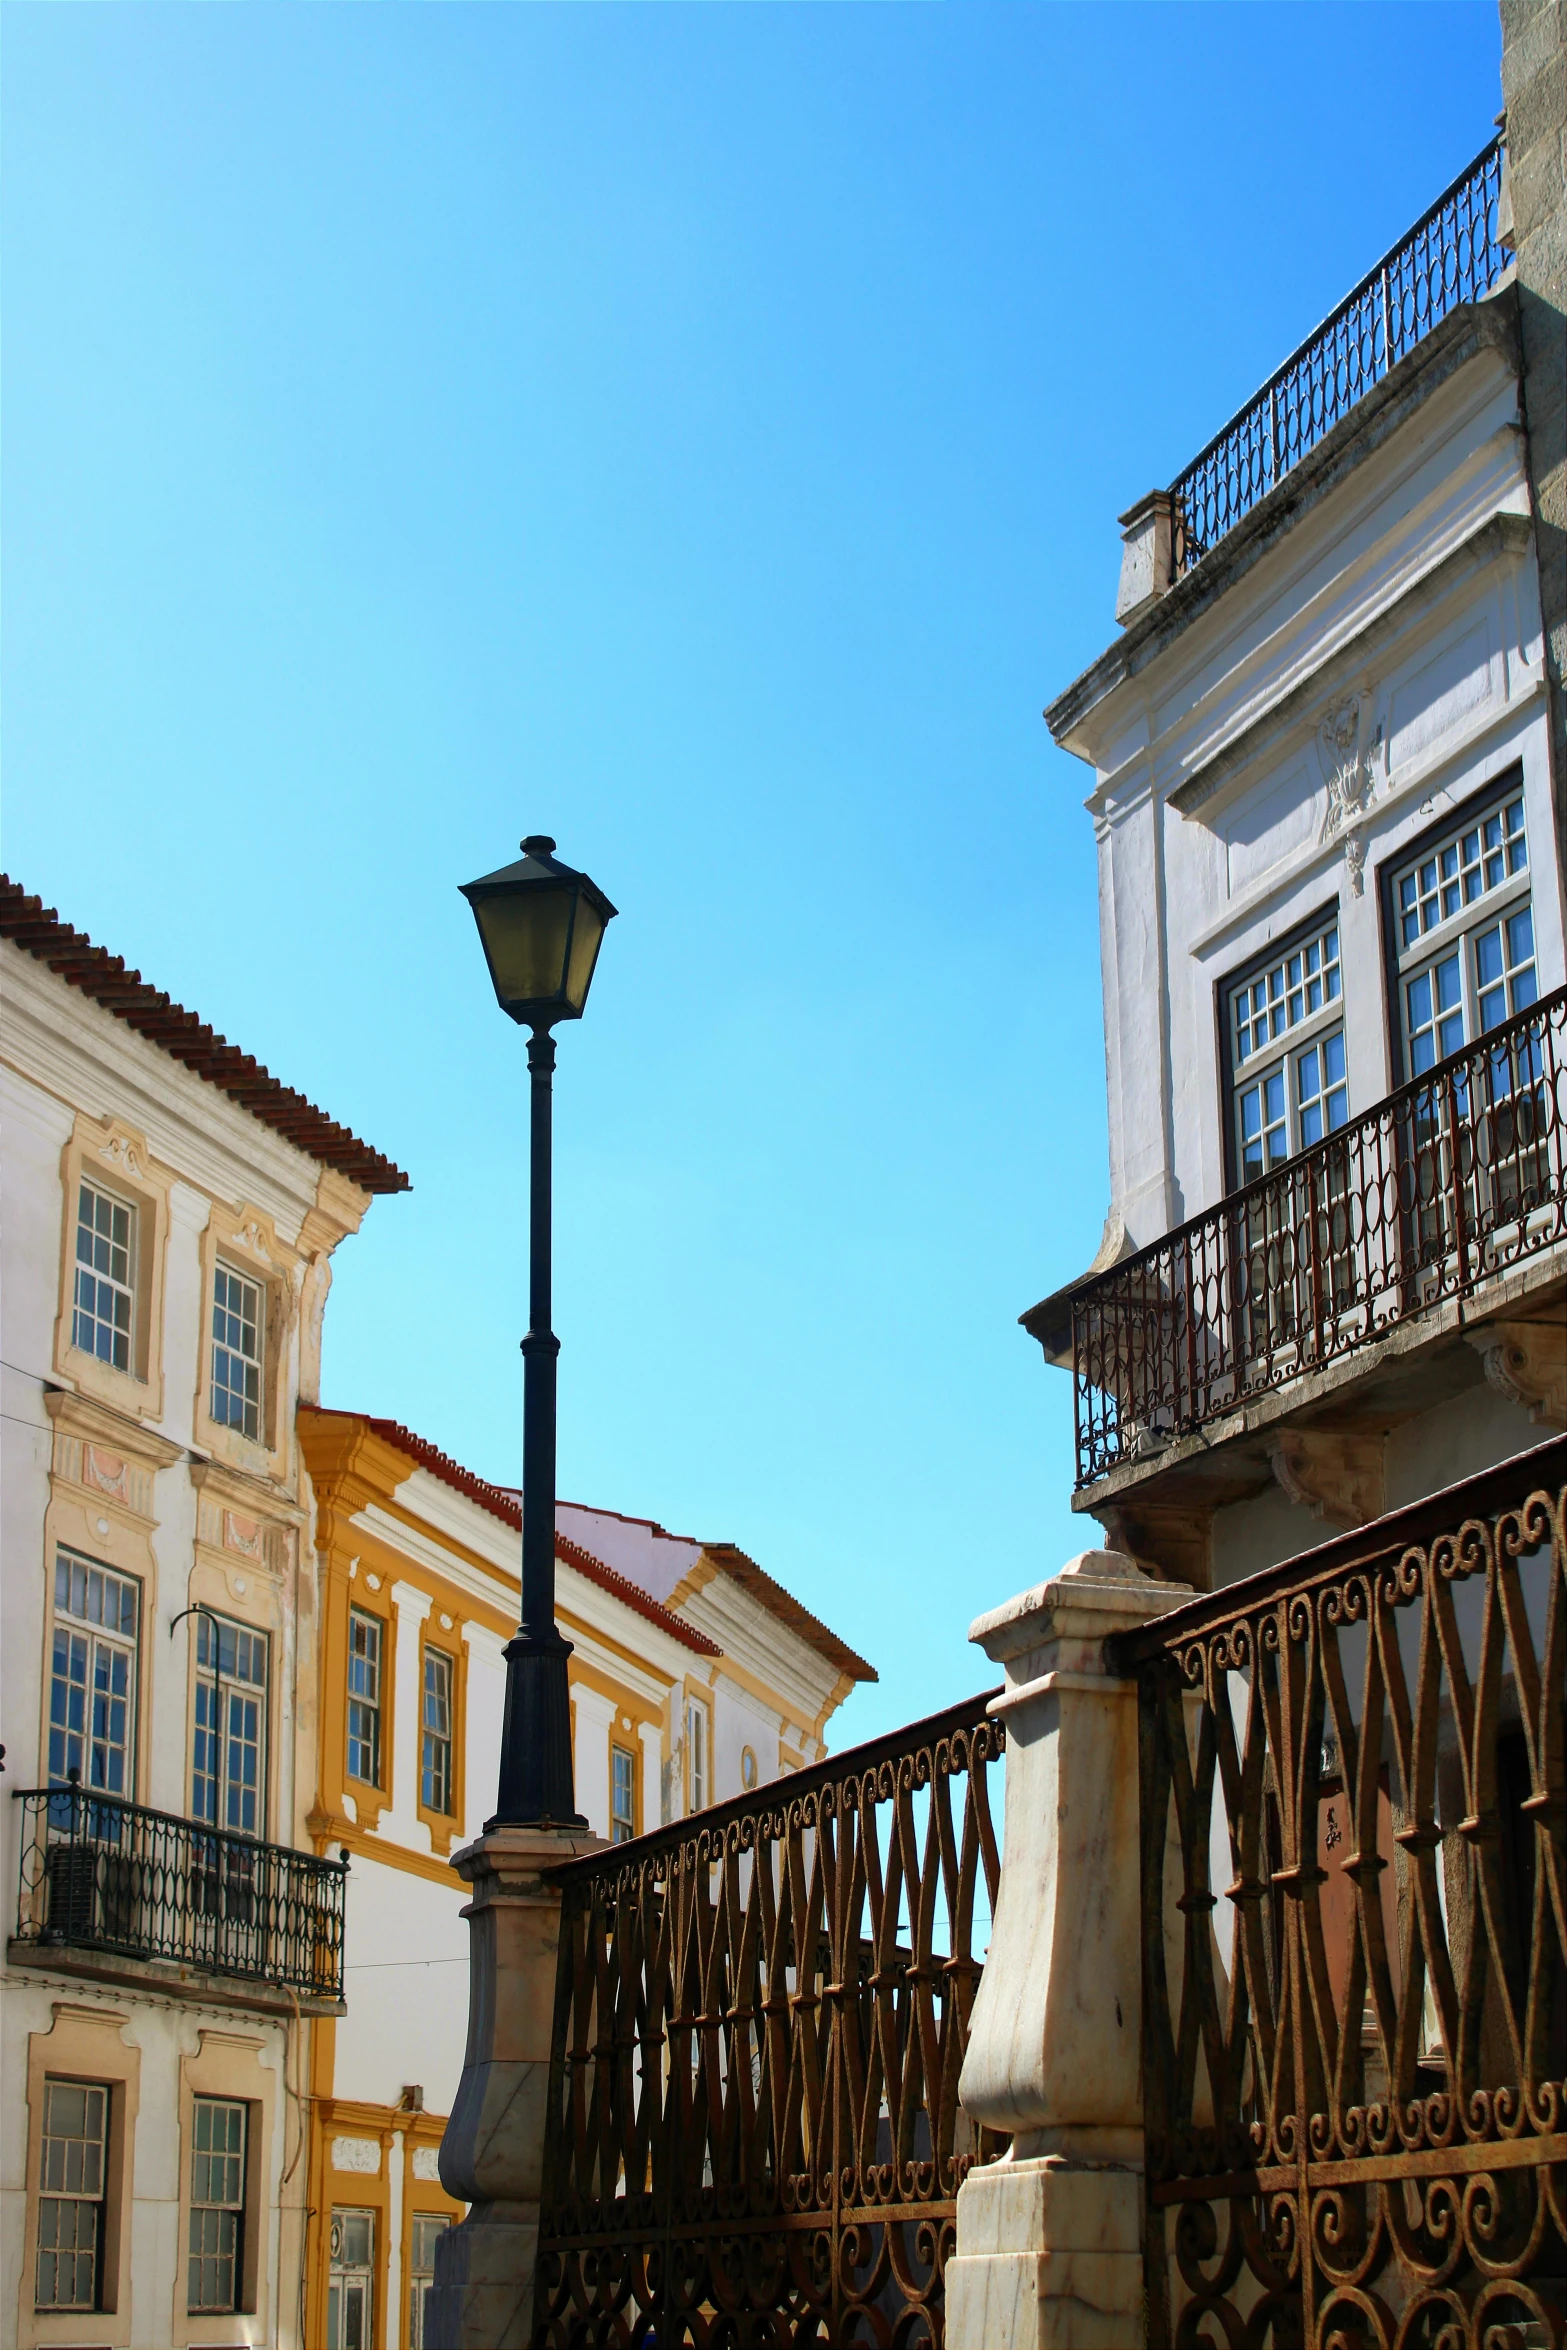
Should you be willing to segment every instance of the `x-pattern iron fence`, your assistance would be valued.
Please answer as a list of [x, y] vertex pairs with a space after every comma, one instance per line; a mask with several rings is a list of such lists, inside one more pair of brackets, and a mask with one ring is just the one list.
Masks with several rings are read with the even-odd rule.
[[1493, 289], [1510, 258], [1496, 236], [1503, 148], [1495, 141], [1459, 176], [1418, 225], [1381, 261], [1172, 485], [1176, 578], [1189, 571], [1452, 309]]
[[1119, 1643], [1117, 1661], [1140, 1680], [1149, 2344], [1244, 2344], [1260, 2350], [1561, 2350], [1567, 2316], [1567, 1438], [1178, 1613]]
[[981, 1698], [558, 1873], [564, 1894], [536, 2308], [537, 2350], [583, 2345], [733, 2346], [855, 2343], [941, 2350], [944, 2268], [953, 2244], [956, 2190], [982, 2144], [957, 2105], [957, 2084], [980, 1967], [972, 1946], [994, 1903], [999, 1867], [986, 1775], [1005, 1740]]

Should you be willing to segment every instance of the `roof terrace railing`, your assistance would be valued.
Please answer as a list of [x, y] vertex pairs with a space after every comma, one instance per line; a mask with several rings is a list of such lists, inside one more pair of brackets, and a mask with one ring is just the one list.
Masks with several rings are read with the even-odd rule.
[[1173, 576], [1178, 579], [1191, 570], [1453, 307], [1489, 293], [1510, 261], [1497, 236], [1504, 150], [1497, 139], [1453, 182], [1419, 224], [1399, 242], [1170, 486], [1173, 515]]

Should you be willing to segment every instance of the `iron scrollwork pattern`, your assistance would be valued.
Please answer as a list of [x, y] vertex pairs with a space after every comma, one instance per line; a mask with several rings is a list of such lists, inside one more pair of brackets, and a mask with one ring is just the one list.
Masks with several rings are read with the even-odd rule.
[[1188, 1607], [1123, 1643], [1118, 1660], [1140, 1680], [1149, 2343], [1278, 2350], [1561, 2350], [1567, 2332], [1567, 1438], [1312, 1555]]
[[1072, 1302], [1078, 1486], [1237, 1411], [1248, 1399], [1378, 1340], [1394, 1326], [1559, 1243], [1567, 1231], [1567, 989], [1558, 989], [1338, 1130], [1077, 1290]]
[[536, 2305], [535, 2350], [656, 2343], [663, 2350], [826, 2343], [938, 2350], [957, 2189], [967, 2169], [988, 2148], [957, 2106], [957, 2085], [981, 1963], [973, 1955], [976, 1900], [982, 1929], [1000, 1874], [985, 1776], [1005, 1734], [985, 1713], [988, 1695], [559, 1872], [563, 1903]]

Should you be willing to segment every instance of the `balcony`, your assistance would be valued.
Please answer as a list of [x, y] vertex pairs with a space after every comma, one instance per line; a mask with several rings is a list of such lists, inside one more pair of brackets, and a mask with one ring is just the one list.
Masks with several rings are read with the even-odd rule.
[[310, 2013], [335, 2012], [343, 1999], [345, 1865], [74, 1787], [15, 1792], [23, 1812], [17, 1921], [8, 1956], [14, 1961], [139, 1979], [226, 1984], [231, 2003], [239, 1985], [250, 1986], [237, 2003], [281, 2004]]
[[1493, 292], [1512, 258], [1500, 240], [1503, 146], [1495, 140], [1223, 429], [1171, 485], [1171, 577], [1177, 581], [1198, 564], [1366, 394], [1454, 308]]
[[1255, 1403], [1382, 1345], [1406, 1326], [1437, 1322], [1454, 1301], [1508, 1293], [1508, 1281], [1567, 1239], [1567, 989], [1559, 990], [1407, 1085], [1345, 1127], [1073, 1292], [1069, 1303], [1079, 1492], [1137, 1463], [1153, 1464], [1184, 1437], [1214, 1443], [1244, 1427]]

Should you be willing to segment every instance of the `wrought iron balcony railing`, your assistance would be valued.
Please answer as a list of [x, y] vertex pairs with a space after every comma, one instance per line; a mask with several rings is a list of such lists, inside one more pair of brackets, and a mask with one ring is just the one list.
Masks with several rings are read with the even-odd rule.
[[1421, 222], [1381, 261], [1172, 484], [1175, 578], [1189, 572], [1377, 382], [1459, 303], [1480, 298], [1496, 285], [1510, 259], [1497, 235], [1503, 145], [1495, 140], [1442, 195]]
[[1235, 1412], [1244, 1402], [1372, 1343], [1394, 1327], [1567, 1237], [1567, 990], [1562, 988], [1393, 1094], [1367, 1113], [1078, 1290], [1071, 1301], [1078, 1487]]
[[312, 1999], [334, 2001], [343, 1997], [345, 1864], [195, 1823], [76, 1787], [15, 1792], [24, 1809], [16, 1940], [23, 1945], [99, 1952], [114, 1957], [171, 1962], [213, 1974], [289, 1988]]

